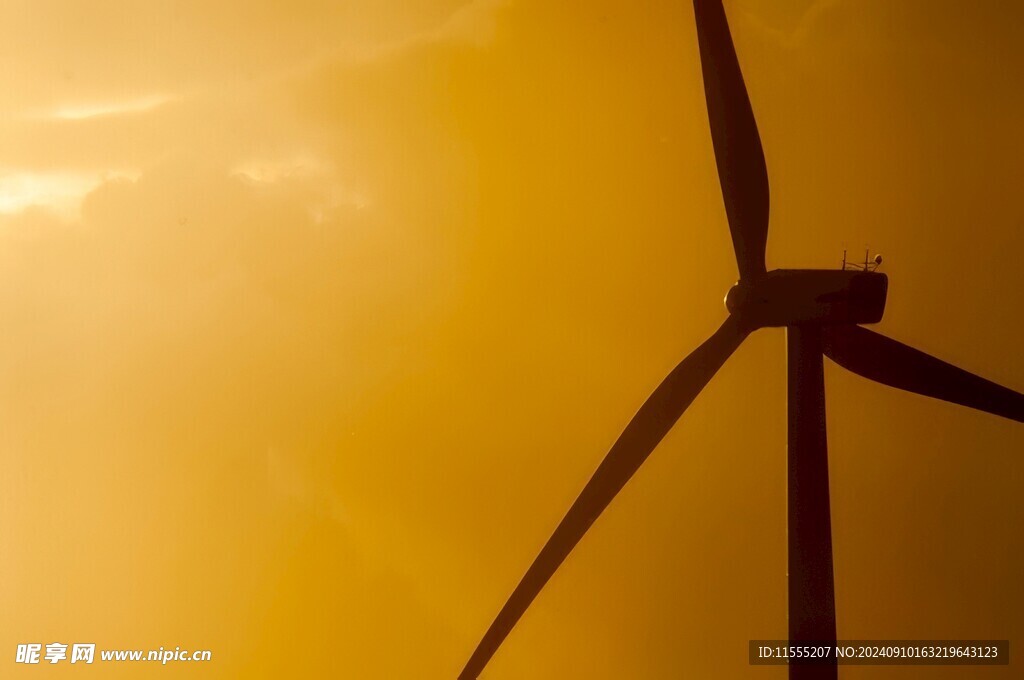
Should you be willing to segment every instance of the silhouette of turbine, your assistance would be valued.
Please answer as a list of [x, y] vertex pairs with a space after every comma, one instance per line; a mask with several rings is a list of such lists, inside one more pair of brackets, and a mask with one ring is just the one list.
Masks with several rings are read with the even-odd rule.
[[[687, 357], [660, 384], [627, 425], [491, 625], [458, 678], [464, 680], [476, 678], [547, 581], [602, 512], [747, 335], [758, 328], [770, 326], [787, 328], [788, 392], [788, 578], [789, 640], [795, 641], [835, 642], [836, 636], [823, 371], [823, 355], [851, 371], [876, 382], [1024, 422], [1024, 396], [856, 324], [878, 323], [885, 308], [887, 276], [870, 270], [767, 270], [764, 263], [769, 213], [769, 192], [765, 159], [721, 0], [693, 0], [705, 93], [715, 157], [740, 277], [725, 298], [729, 316], [718, 330]], [[835, 656], [828, 665], [789, 665], [790, 679], [836, 678]]]

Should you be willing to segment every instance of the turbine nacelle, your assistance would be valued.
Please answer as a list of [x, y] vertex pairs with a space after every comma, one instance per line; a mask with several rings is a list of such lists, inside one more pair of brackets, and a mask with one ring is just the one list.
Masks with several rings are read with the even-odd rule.
[[769, 326], [863, 324], [877, 323], [883, 315], [887, 294], [887, 278], [884, 274], [862, 271], [781, 269], [768, 272], [752, 280], [741, 280], [728, 291], [724, 302], [730, 314], [738, 315], [745, 323], [753, 328]]

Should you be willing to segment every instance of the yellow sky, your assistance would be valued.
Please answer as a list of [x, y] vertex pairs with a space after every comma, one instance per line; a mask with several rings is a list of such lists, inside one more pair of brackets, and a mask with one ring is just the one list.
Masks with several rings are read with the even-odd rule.
[[[315, 678], [451, 678], [635, 409], [666, 372], [724, 319], [723, 295], [737, 277], [708, 132], [692, 13], [688, 2], [441, 0], [181, 2], [6, 0], [0, 7], [0, 644], [3, 678], [102, 672], [102, 677]], [[843, 250], [883, 252], [891, 289], [881, 331], [1018, 390], [1024, 389], [1021, 179], [1024, 175], [1022, 8], [1012, 3], [727, 0], [727, 10], [763, 139], [773, 194], [768, 267], [837, 267]], [[784, 333], [761, 330], [738, 351], [570, 557], [493, 660], [486, 678], [784, 678], [784, 669], [746, 666], [746, 640], [786, 635]], [[1006, 638], [1024, 644], [1023, 431], [1016, 423], [872, 384], [826, 363], [839, 636], [845, 638]], [[19, 642], [95, 642], [101, 648], [206, 647], [215, 659], [208, 666], [25, 668], [11, 662]], [[843, 668], [841, 677], [966, 677], [963, 669]], [[1012, 677], [1014, 668], [984, 669], [985, 677]]]

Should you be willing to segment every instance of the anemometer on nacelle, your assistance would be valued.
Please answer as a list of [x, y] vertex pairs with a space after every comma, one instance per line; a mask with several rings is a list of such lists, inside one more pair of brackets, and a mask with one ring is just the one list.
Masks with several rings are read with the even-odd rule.
[[881, 254], [876, 254], [873, 259], [869, 259], [869, 249], [865, 249], [865, 259], [863, 263], [855, 263], [847, 260], [847, 250], [844, 249], [842, 268], [844, 270], [850, 269], [864, 271], [875, 271], [883, 262]]

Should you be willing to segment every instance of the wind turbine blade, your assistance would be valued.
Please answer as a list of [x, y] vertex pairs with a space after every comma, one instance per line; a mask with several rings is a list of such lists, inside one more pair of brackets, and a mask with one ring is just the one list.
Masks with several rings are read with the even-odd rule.
[[484, 636], [459, 677], [463, 680], [476, 678], [539, 592], [593, 523], [654, 449], [698, 394], [744, 339], [749, 330], [731, 315], [714, 334], [673, 369], [636, 413], [545, 545]]
[[769, 214], [769, 189], [765, 159], [757, 127], [734, 48], [725, 12], [720, 0], [693, 0], [704, 86], [715, 157], [727, 215], [741, 279], [755, 278], [765, 272], [765, 255]]
[[824, 353], [836, 363], [853, 372], [877, 382], [908, 391], [966, 406], [1024, 423], [1024, 395], [973, 374], [911, 347], [864, 328], [850, 325], [826, 327], [824, 337]]

